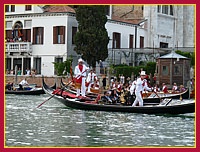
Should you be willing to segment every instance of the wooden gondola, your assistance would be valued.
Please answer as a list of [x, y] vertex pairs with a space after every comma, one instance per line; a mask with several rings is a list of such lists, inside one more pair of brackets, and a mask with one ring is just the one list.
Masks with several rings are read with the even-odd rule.
[[[31, 85], [29, 86], [25, 86], [23, 90], [19, 90], [17, 86], [14, 87], [16, 87], [15, 90], [7, 90], [6, 88], [5, 93], [6, 94], [10, 94], [25, 95], [36, 95], [45, 94], [45, 92], [42, 87], [38, 87], [35, 85]], [[52, 89], [56, 89], [56, 83], [52, 86], [51, 87]]]
[[77, 109], [86, 110], [104, 111], [117, 112], [136, 113], [155, 114], [175, 114], [194, 113], [195, 111], [195, 102], [186, 102], [188, 103], [180, 102], [179, 100], [178, 104], [176, 101], [173, 105], [172, 99], [167, 99], [165, 103], [157, 105], [139, 106], [134, 107], [130, 106], [126, 106], [121, 104], [104, 104], [92, 101], [86, 99], [84, 100], [77, 98], [75, 98], [69, 95], [64, 97], [60, 95], [54, 94], [52, 94], [56, 92], [57, 93], [61, 91], [59, 90], [56, 91], [45, 84], [44, 79], [43, 81], [43, 87], [44, 91], [52, 97], [56, 99], [63, 104], [68, 107]]
[[5, 94], [10, 94], [25, 95], [36, 95], [45, 94], [45, 90], [44, 92], [43, 88], [33, 88], [30, 90], [5, 90]]
[[[156, 92], [158, 93], [151, 92], [151, 93], [149, 92], [150, 95], [146, 97], [144, 96], [146, 95], [144, 92], [143, 96], [144, 95], [143, 99], [144, 103], [157, 103], [159, 104], [162, 100], [166, 98], [179, 99], [188, 99], [190, 94], [189, 91], [189, 89], [187, 89], [183, 92], [178, 93], [170, 93]], [[61, 78], [61, 87], [67, 89], [65, 90], [74, 94], [76, 94], [76, 92], [72, 85], [71, 87], [70, 85], [66, 87], [64, 82], [62, 80]], [[96, 93], [86, 93], [86, 96], [91, 97], [95, 97], [93, 98], [97, 97], [98, 94]]]

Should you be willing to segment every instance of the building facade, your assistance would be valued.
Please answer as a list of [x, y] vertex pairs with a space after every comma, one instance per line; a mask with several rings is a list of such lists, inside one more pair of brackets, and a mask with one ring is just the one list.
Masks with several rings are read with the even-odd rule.
[[[5, 68], [9, 71], [14, 70], [16, 64], [21, 69], [23, 74], [29, 69], [35, 70], [38, 75], [52, 76], [56, 74], [55, 71], [53, 62], [60, 62], [64, 61], [71, 56], [73, 57], [73, 68], [76, 64], [79, 57], [74, 50], [74, 45], [73, 38], [78, 28], [78, 24], [76, 20], [74, 7], [63, 5], [59, 5], [55, 6], [51, 5], [5, 5]], [[107, 16], [108, 20], [105, 26], [107, 30], [110, 41], [108, 45], [109, 55], [105, 63], [106, 64], [112, 63], [117, 64], [123, 63], [131, 65], [137, 65], [136, 61], [149, 60], [154, 59], [154, 53], [152, 58], [148, 53], [152, 54], [152, 49], [158, 52], [164, 48], [169, 50], [172, 48], [177, 48], [189, 51], [194, 51], [195, 41], [195, 6], [171, 5], [138, 5], [108, 6]], [[142, 50], [142, 54], [136, 58], [136, 53], [141, 53]]]

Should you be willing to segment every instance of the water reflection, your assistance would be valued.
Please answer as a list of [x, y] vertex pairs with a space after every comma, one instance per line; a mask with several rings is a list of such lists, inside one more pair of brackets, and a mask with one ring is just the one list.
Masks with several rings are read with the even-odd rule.
[[6, 125], [5, 134], [6, 146], [71, 146], [138, 146], [194, 146], [195, 142], [194, 121], [194, 114], [180, 115], [173, 116], [167, 115], [155, 115], [107, 112], [97, 111], [86, 111], [67, 108], [53, 99], [47, 102], [39, 108], [35, 108], [48, 97], [47, 95], [35, 96], [28, 96], [6, 95]]

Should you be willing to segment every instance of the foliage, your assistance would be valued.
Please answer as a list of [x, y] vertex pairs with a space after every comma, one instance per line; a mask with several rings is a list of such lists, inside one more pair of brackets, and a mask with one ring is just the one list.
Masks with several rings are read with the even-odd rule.
[[99, 62], [100, 60], [105, 61], [105, 60], [108, 56], [108, 50], [107, 46], [109, 42], [109, 39], [107, 31], [105, 27], [106, 21], [107, 23], [107, 18], [105, 14], [105, 6], [101, 5], [101, 6], [92, 6], [86, 5], [88, 6], [79, 6], [76, 10], [76, 18], [78, 22], [78, 30], [74, 38], [75, 46], [74, 50], [79, 54], [80, 54], [85, 61], [92, 67], [96, 67], [96, 62], [100, 63]]
[[71, 64], [73, 60], [72, 58], [68, 58], [70, 59], [66, 59], [66, 61], [62, 62], [53, 62], [56, 72], [58, 76], [63, 76], [68, 74], [66, 73], [70, 73], [70, 70]]
[[145, 65], [147, 66], [134, 66], [136, 67], [125, 65], [126, 64], [114, 66], [110, 69], [114, 70], [114, 74], [117, 78], [119, 75], [119, 74], [123, 74], [126, 77], [131, 77], [132, 73], [133, 72], [135, 76], [138, 76], [141, 69], [141, 68], [146, 71], [147, 74], [151, 74], [149, 73], [154, 74], [155, 72], [156, 66], [156, 62], [149, 62]]
[[176, 52], [176, 53], [191, 59], [191, 65], [194, 66], [195, 64], [195, 53], [194, 52], [190, 53], [192, 52], [183, 52], [179, 50], [178, 50], [174, 52]]
[[153, 75], [155, 73], [156, 67], [156, 62], [148, 62], [146, 66], [143, 68], [146, 69], [146, 73], [149, 74], [151, 73]]

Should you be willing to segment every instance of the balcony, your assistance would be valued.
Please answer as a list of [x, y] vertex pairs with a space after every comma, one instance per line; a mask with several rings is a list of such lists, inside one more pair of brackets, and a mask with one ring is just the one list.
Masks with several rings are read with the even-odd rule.
[[21, 55], [22, 51], [24, 53], [28, 53], [30, 56], [32, 52], [32, 43], [30, 42], [9, 42], [7, 43], [6, 44], [6, 51], [8, 54], [13, 53], [20, 53]]

